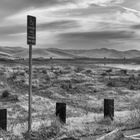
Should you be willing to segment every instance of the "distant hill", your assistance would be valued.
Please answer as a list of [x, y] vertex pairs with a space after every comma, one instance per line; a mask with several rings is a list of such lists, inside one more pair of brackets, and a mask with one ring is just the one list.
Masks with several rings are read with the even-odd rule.
[[[40, 58], [38, 57], [49, 58], [51, 57], [56, 58], [65, 58], [63, 59], [70, 58], [74, 58], [75, 56], [66, 51], [58, 49], [53, 49], [39, 48], [33, 48], [33, 53], [32, 51], [33, 58]], [[17, 52], [16, 51], [13, 55], [13, 57], [17, 57], [28, 58], [29, 56], [28, 51], [29, 51], [28, 49], [24, 49], [24, 50]]]
[[[49, 57], [56, 58], [68, 59], [79, 58], [105, 58], [103, 57], [109, 58], [113, 58], [117, 59], [122, 58], [140, 58], [140, 51], [138, 50], [137, 50], [119, 51], [114, 49], [110, 49], [104, 48], [99, 49], [81, 50], [74, 50], [70, 49], [68, 50], [64, 49], [50, 48], [33, 48], [33, 58], [41, 58], [39, 57], [47, 58], [51, 58]], [[0, 47], [0, 57], [12, 58], [28, 58], [28, 48], [18, 47]]]
[[104, 58], [104, 57], [108, 58], [112, 58], [117, 59], [126, 57], [124, 58], [131, 58], [140, 57], [140, 51], [138, 50], [133, 50], [123, 51], [119, 51], [114, 49], [100, 48], [102, 49], [98, 49], [84, 50], [66, 50], [68, 51], [74, 55], [76, 55], [76, 57], [81, 57], [96, 58]]

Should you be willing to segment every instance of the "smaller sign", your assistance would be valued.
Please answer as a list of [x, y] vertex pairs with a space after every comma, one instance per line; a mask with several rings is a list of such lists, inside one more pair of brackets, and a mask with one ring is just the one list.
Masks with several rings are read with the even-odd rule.
[[36, 17], [35, 17], [28, 15], [27, 18], [27, 44], [30, 45], [36, 45]]

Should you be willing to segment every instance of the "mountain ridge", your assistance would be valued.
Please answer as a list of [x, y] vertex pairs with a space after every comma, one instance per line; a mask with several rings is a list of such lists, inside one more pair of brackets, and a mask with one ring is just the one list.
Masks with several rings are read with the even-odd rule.
[[[140, 50], [131, 50], [121, 51], [113, 49], [104, 48], [96, 49], [87, 49], [89, 50], [84, 49], [80, 50], [68, 49], [50, 48], [33, 48], [33, 58], [41, 58], [39, 57], [46, 58], [51, 58], [49, 57], [56, 58], [68, 59], [79, 58], [113, 58], [117, 59], [124, 58], [139, 58], [140, 56]], [[2, 47], [1, 45], [0, 50], [0, 57], [5, 57], [22, 58], [28, 58], [29, 54], [28, 55], [29, 51], [28, 48], [20, 47]]]

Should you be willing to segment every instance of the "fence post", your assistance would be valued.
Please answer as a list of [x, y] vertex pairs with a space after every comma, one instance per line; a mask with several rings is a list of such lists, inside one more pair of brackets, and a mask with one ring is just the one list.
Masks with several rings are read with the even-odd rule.
[[61, 123], [66, 123], [66, 103], [56, 103], [56, 116], [59, 117]]
[[7, 131], [7, 109], [0, 109], [0, 128], [1, 128], [6, 131]]
[[114, 99], [104, 99], [104, 118], [105, 118], [109, 117], [112, 121], [114, 118]]

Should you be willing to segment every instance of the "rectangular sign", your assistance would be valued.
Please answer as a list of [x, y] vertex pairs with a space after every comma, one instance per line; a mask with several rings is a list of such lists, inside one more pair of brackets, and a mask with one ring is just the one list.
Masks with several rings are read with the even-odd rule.
[[27, 18], [27, 44], [30, 45], [36, 45], [36, 17], [35, 17], [28, 15]]

